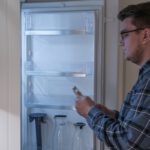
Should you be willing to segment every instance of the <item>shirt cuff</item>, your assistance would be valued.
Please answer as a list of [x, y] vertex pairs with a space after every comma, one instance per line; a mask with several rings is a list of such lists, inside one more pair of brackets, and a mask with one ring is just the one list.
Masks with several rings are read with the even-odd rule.
[[94, 118], [98, 115], [104, 115], [102, 111], [94, 106], [94, 107], [91, 108], [86, 119], [87, 121], [87, 122], [92, 129], [93, 127], [93, 122]]
[[119, 111], [115, 110], [112, 111], [115, 113], [115, 119], [117, 120], [119, 116]]

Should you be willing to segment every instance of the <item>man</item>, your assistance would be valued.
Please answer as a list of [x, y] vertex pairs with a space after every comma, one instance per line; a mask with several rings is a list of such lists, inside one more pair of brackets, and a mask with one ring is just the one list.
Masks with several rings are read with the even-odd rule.
[[91, 98], [84, 96], [79, 92], [77, 92], [76, 107], [77, 112], [84, 117], [85, 117], [89, 125], [93, 130], [98, 138], [106, 143], [111, 149], [116, 150], [150, 150], [150, 2], [134, 5], [130, 5], [122, 10], [118, 15], [120, 21], [120, 34], [121, 36], [120, 41], [120, 45], [122, 48], [126, 59], [140, 66], [139, 75], [138, 79], [132, 89], [127, 95], [122, 105], [120, 112], [114, 111], [109, 109], [103, 105], [97, 104]]

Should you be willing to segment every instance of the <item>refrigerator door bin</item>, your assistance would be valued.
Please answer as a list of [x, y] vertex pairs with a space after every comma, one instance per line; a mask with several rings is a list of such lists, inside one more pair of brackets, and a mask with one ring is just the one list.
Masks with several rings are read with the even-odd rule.
[[[71, 110], [64, 110], [56, 109], [55, 111], [52, 109], [33, 108], [29, 108], [31, 109], [28, 109], [28, 125], [27, 140], [28, 146], [27, 150], [37, 150], [37, 148], [39, 148], [38, 150], [49, 150], [47, 149], [54, 150], [58, 150], [57, 146], [59, 142], [62, 142], [60, 138], [63, 136], [63, 142], [62, 144], [65, 146], [63, 143], [68, 143], [67, 144], [67, 147], [63, 147], [67, 150], [71, 150], [79, 147], [78, 146], [77, 144], [76, 146], [73, 144], [78, 142], [79, 134], [81, 139], [82, 137], [82, 141], [79, 142], [86, 147], [86, 150], [90, 150], [92, 149], [93, 141], [92, 137], [93, 135], [92, 131], [89, 128], [86, 123], [85, 119], [81, 117], [73, 111]], [[80, 123], [84, 124], [84, 126], [82, 130], [76, 131], [78, 130], [75, 125], [75, 124], [79, 124]], [[40, 130], [36, 130], [36, 125], [40, 125], [41, 129]], [[35, 119], [39, 119], [39, 121], [35, 122]], [[91, 138], [86, 138], [88, 136]], [[76, 132], [78, 132], [78, 133], [77, 135]]]

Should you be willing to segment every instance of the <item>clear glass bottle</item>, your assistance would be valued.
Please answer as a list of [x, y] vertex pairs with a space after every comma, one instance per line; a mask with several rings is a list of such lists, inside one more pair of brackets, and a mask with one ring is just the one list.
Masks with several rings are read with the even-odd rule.
[[66, 150], [66, 145], [65, 140], [66, 142], [65, 137], [66, 137], [65, 132], [67, 128], [66, 119], [67, 116], [65, 115], [56, 115], [54, 116], [55, 122], [55, 127], [54, 136], [53, 140], [54, 138], [53, 145], [53, 150]]
[[74, 124], [75, 128], [75, 132], [72, 146], [72, 150], [85, 150], [85, 146], [83, 141], [82, 138], [82, 132], [83, 128], [86, 124], [82, 122], [78, 122]]

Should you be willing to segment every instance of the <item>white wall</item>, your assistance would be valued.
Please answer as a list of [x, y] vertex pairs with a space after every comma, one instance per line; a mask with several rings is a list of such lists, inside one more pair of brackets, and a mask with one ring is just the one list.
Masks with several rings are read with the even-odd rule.
[[20, 150], [20, 104], [19, 100], [20, 98], [19, 83], [20, 77], [19, 72], [20, 74], [19, 67], [19, 54], [20, 48], [19, 43], [20, 45], [19, 28], [20, 30], [19, 21], [19, 1], [17, 0], [0, 0], [0, 134], [0, 149], [3, 150]]
[[119, 4], [118, 0], [106, 0], [106, 14], [105, 33], [105, 72], [105, 104], [109, 107], [113, 109], [117, 107], [118, 91], [118, 86], [116, 85], [120, 84], [118, 82], [118, 54], [119, 56], [118, 49], [118, 39], [119, 37], [118, 30], [119, 32], [118, 27], [119, 24], [116, 16], [117, 16], [119, 5]]

